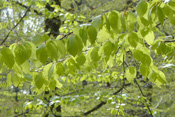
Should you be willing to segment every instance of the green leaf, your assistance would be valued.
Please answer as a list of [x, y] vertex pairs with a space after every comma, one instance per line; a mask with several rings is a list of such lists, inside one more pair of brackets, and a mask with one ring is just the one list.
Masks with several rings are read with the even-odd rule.
[[139, 16], [143, 16], [146, 12], [147, 10], [147, 6], [148, 6], [146, 1], [144, 0], [142, 0], [137, 4], [136, 9], [137, 13]]
[[137, 60], [142, 61], [142, 59], [144, 55], [144, 53], [142, 51], [138, 50], [134, 51], [134, 54], [133, 55]]
[[[29, 42], [27, 43], [30, 44], [31, 48], [31, 57], [29, 58], [36, 59], [36, 47], [33, 43]], [[26, 47], [27, 51], [28, 49], [29, 48], [24, 45]]]
[[44, 41], [50, 40], [48, 39], [50, 38], [47, 34], [43, 34], [45, 35], [41, 35], [43, 36], [41, 37], [43, 40]]
[[56, 41], [57, 47], [61, 57], [65, 57], [66, 55], [66, 51], [65, 44], [60, 40], [58, 40]]
[[156, 48], [158, 47], [160, 42], [158, 41], [157, 41], [153, 43], [151, 47], [151, 51], [152, 50], [158, 49]]
[[52, 65], [49, 70], [48, 73], [48, 77], [49, 79], [53, 77], [54, 73], [53, 75], [54, 71], [55, 64], [52, 64]]
[[165, 5], [162, 10], [163, 10], [163, 12], [167, 17], [171, 17], [173, 14], [173, 10], [167, 5]]
[[105, 16], [106, 24], [106, 28], [109, 33], [110, 31], [110, 24], [108, 19], [106, 15]]
[[132, 82], [133, 80], [136, 76], [136, 68], [133, 66], [129, 66], [126, 71], [125, 76], [129, 82]]
[[60, 89], [63, 85], [62, 86], [62, 82], [61, 84], [57, 79], [56, 81], [56, 87]]
[[45, 80], [50, 80], [47, 78], [50, 78], [49, 71], [51, 68], [53, 64], [54, 63], [50, 63], [46, 65], [45, 65], [42, 73], [43, 77]]
[[153, 71], [151, 75], [150, 80], [151, 82], [155, 82], [158, 76], [158, 74], [157, 73]]
[[65, 70], [65, 69], [62, 63], [57, 63], [56, 68], [56, 73], [60, 76], [62, 76], [64, 74]]
[[114, 11], [112, 11], [109, 15], [109, 21], [110, 25], [114, 30], [118, 30], [119, 28], [118, 22], [119, 18], [118, 13], [117, 13]]
[[156, 5], [153, 5], [150, 9], [148, 13], [148, 19], [151, 24], [154, 23], [155, 23], [156, 17], [157, 19], [156, 10]]
[[78, 39], [77, 36], [71, 36], [68, 41], [67, 48], [68, 48], [68, 52], [73, 56], [75, 57], [78, 53], [80, 50], [80, 44]]
[[52, 78], [49, 83], [49, 86], [50, 90], [54, 90], [56, 86], [56, 82], [55, 79]]
[[149, 31], [148, 33], [144, 38], [149, 45], [152, 45], [154, 41], [155, 38], [154, 33], [153, 31]]
[[90, 54], [92, 61], [96, 62], [100, 60], [100, 57], [98, 53], [99, 49], [99, 47], [94, 47], [91, 53]]
[[110, 56], [114, 49], [114, 44], [110, 41], [106, 41], [103, 45], [104, 54], [107, 56]]
[[148, 34], [149, 30], [145, 28], [141, 29], [140, 28], [140, 32], [143, 37], [144, 37]]
[[6, 82], [8, 87], [10, 87], [12, 85], [11, 74], [12, 73], [8, 73]]
[[22, 64], [28, 59], [29, 55], [28, 57], [28, 52], [24, 46], [20, 44], [18, 44], [15, 49], [14, 51], [15, 55], [15, 60], [19, 66], [20, 65]]
[[140, 72], [142, 75], [142, 77], [143, 75], [146, 79], [149, 74], [150, 72], [150, 70], [149, 66], [145, 65], [146, 64], [141, 64], [140, 67]]
[[158, 75], [159, 73], [159, 77], [156, 79], [158, 80], [163, 84], [165, 84], [167, 82], [165, 78], [165, 74], [161, 71], [159, 71]]
[[148, 20], [143, 17], [140, 17], [140, 19], [142, 23], [144, 26], [148, 26], [150, 23]]
[[157, 48], [157, 54], [160, 55], [161, 53], [166, 54], [166, 46], [164, 42], [160, 42]]
[[43, 73], [39, 73], [39, 75], [36, 75], [36, 76], [34, 80], [36, 87], [39, 89], [43, 86], [44, 82], [44, 80], [42, 74]]
[[32, 51], [32, 47], [30, 43], [26, 41], [22, 43], [25, 48], [27, 52], [27, 57], [25, 58], [29, 59], [31, 57]]
[[40, 45], [37, 50], [36, 53], [38, 59], [41, 63], [46, 64], [48, 57], [47, 49], [44, 43]]
[[48, 56], [52, 59], [50, 60], [54, 60], [57, 61], [59, 56], [58, 54], [58, 50], [56, 45], [54, 41], [51, 41], [47, 43], [46, 48], [47, 46], [47, 50]]
[[83, 65], [85, 63], [86, 59], [85, 55], [83, 54], [82, 54], [76, 58], [76, 62], [81, 65]]
[[135, 32], [131, 32], [133, 33], [130, 33], [128, 37], [128, 41], [132, 47], [133, 46], [135, 49], [137, 45], [137, 44], [139, 41], [139, 39], [136, 33]]
[[135, 28], [136, 25], [135, 25], [137, 21], [137, 18], [135, 14], [131, 11], [129, 11], [127, 15], [126, 27], [127, 27], [128, 32], [132, 32]]
[[101, 15], [99, 15], [95, 17], [92, 21], [91, 25], [97, 28], [97, 30], [101, 29], [103, 25], [102, 21], [102, 17], [104, 16]]
[[156, 12], [159, 20], [162, 25], [163, 25], [164, 20], [165, 18], [164, 13], [163, 13], [161, 8], [158, 6], [156, 6]]
[[91, 25], [91, 26], [88, 27], [88, 30], [89, 40], [91, 44], [94, 44], [97, 37], [97, 31], [95, 27]]
[[7, 66], [8, 67], [11, 69], [13, 66], [15, 62], [14, 60], [14, 56], [12, 52], [9, 48], [5, 47], [4, 46], [1, 50], [2, 57], [4, 62]]
[[25, 61], [21, 66], [22, 72], [27, 73], [25, 74], [30, 73], [30, 65], [29, 61]]
[[79, 31], [79, 35], [81, 38], [84, 44], [85, 46], [87, 41], [88, 36], [87, 31], [87, 27], [83, 26]]
[[149, 66], [151, 65], [151, 57], [146, 54], [144, 54], [142, 59], [141, 60], [142, 64]]
[[33, 81], [33, 79], [31, 75], [30, 74], [26, 74], [25, 73], [24, 78], [29, 81]]
[[44, 41], [41, 35], [38, 34], [34, 36], [32, 40], [32, 44], [33, 43], [37, 46], [41, 44], [43, 41], [44, 43]]
[[126, 12], [122, 12], [121, 16], [121, 20], [123, 31], [126, 31], [126, 24], [125, 17], [124, 13], [126, 13]]
[[20, 83], [21, 79], [18, 75], [14, 74], [11, 74], [11, 79], [14, 86], [17, 87]]

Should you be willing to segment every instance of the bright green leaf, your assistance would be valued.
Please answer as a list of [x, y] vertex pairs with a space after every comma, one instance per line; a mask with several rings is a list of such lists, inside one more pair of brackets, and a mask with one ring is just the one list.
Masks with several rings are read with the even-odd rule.
[[154, 33], [153, 31], [149, 31], [148, 33], [144, 38], [149, 45], [152, 45], [154, 41], [155, 38]]
[[132, 47], [133, 46], [135, 48], [136, 48], [138, 41], [139, 43], [139, 38], [135, 32], [131, 32], [133, 33], [130, 33], [128, 37], [128, 41]]
[[85, 46], [87, 41], [88, 36], [87, 31], [87, 27], [83, 26], [79, 31], [79, 35], [81, 38], [84, 44]]
[[94, 47], [91, 53], [90, 54], [92, 61], [96, 62], [101, 59], [100, 58], [100, 57], [98, 53], [99, 49], [99, 47]]
[[110, 56], [114, 49], [114, 44], [110, 41], [106, 41], [103, 45], [104, 54], [107, 56]]
[[57, 47], [61, 57], [65, 57], [66, 55], [66, 51], [65, 44], [60, 40], [58, 40], [56, 41]]
[[143, 16], [146, 12], [147, 10], [147, 6], [148, 6], [146, 1], [144, 0], [142, 0], [137, 4], [136, 9], [137, 13], [139, 16]]
[[18, 44], [15, 49], [14, 51], [15, 55], [15, 60], [19, 66], [20, 65], [22, 64], [26, 61], [24, 60], [27, 60], [29, 56], [28, 57], [28, 52], [24, 46], [20, 44]]
[[88, 30], [89, 40], [91, 44], [94, 44], [97, 37], [97, 31], [95, 27], [91, 25], [91, 26], [88, 27]]
[[7, 66], [8, 67], [11, 69], [13, 66], [15, 62], [14, 60], [14, 56], [12, 52], [9, 48], [5, 47], [4, 46], [1, 50], [2, 57], [4, 62]]
[[47, 49], [44, 43], [40, 45], [37, 50], [36, 53], [38, 59], [41, 63], [46, 64], [48, 57]]
[[52, 60], [56, 60], [57, 62], [58, 58], [59, 54], [58, 56], [58, 50], [55, 42], [53, 41], [51, 41], [47, 43], [46, 48], [47, 46], [47, 51], [48, 55]]
[[142, 77], [143, 75], [146, 79], [149, 74], [150, 72], [150, 70], [149, 66], [145, 65], [146, 64], [141, 64], [140, 67], [140, 72], [142, 75]]
[[57, 63], [56, 68], [56, 73], [60, 76], [62, 76], [64, 74], [65, 70], [64, 65], [61, 63]]
[[162, 25], [163, 25], [164, 20], [165, 18], [164, 13], [163, 13], [161, 8], [158, 6], [156, 8], [156, 12], [159, 20]]
[[82, 54], [76, 58], [76, 62], [81, 65], [83, 65], [85, 63], [86, 59], [87, 58], [83, 55], [85, 54]]
[[136, 68], [133, 66], [129, 66], [131, 67], [128, 67], [126, 71], [125, 76], [129, 82], [132, 82], [133, 80], [136, 76]]
[[34, 80], [36, 87], [39, 89], [43, 86], [44, 82], [44, 80], [42, 74], [43, 73], [38, 73], [40, 74], [36, 76]]
[[77, 37], [75, 36], [71, 36], [68, 41], [67, 47], [68, 51], [72, 56], [76, 56], [80, 50], [79, 44], [80, 45]]
[[110, 25], [114, 30], [118, 30], [119, 28], [118, 22], [119, 18], [118, 13], [114, 11], [112, 11], [109, 15], [109, 21]]

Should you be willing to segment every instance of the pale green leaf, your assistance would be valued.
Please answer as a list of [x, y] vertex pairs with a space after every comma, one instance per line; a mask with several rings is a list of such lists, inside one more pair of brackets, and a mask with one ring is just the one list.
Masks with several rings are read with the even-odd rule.
[[149, 45], [152, 45], [154, 41], [155, 38], [154, 33], [153, 31], [149, 31], [148, 33], [144, 38]]
[[133, 66], [129, 66], [131, 67], [128, 67], [126, 71], [125, 76], [129, 82], [132, 82], [136, 76], [136, 68]]

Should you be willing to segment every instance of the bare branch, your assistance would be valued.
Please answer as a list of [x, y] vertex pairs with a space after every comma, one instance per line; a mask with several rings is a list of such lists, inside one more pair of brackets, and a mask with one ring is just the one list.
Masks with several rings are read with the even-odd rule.
[[[134, 81], [138, 87], [143, 97], [145, 97], [144, 93], [143, 92], [139, 84], [135, 78]], [[146, 105], [150, 113], [151, 117], [153, 117], [153, 115], [151, 110], [148, 104], [147, 104]], [[146, 104], [147, 102], [147, 101], [146, 97], [145, 100]]]
[[[28, 7], [30, 12], [31, 10], [29, 7], [30, 6], [27, 6], [17, 1], [11, 1], [17, 4], [26, 9], [28, 9]], [[33, 11], [38, 15], [42, 15], [43, 14], [34, 9]]]
[[[101, 101], [100, 104], [97, 105], [93, 108], [83, 114], [83, 115], [87, 116], [88, 115], [92, 112], [97, 110], [107, 103], [108, 102]], [[121, 92], [124, 88], [125, 87], [131, 85], [131, 83], [129, 83], [124, 85], [120, 88], [120, 89], [113, 93], [113, 95], [116, 95]]]
[[20, 21], [21, 23], [24, 18], [25, 16], [26, 18], [27, 13], [29, 10], [31, 6], [29, 6], [24, 15], [23, 14], [23, 18], [22, 16], [21, 18], [16, 24], [8, 33], [7, 35], [1, 43], [0, 46], [3, 45], [9, 36], [12, 30], [13, 31], [20, 23]]

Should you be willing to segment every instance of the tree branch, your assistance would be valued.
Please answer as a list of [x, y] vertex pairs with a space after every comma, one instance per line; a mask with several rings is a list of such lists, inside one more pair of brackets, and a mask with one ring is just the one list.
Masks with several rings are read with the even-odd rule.
[[[141, 88], [136, 79], [134, 79], [134, 81], [138, 87], [143, 97], [145, 97], [145, 96]], [[148, 104], [147, 104], [146, 105], [148, 109], [150, 113], [151, 117], [153, 117], [152, 111], [151, 110]], [[147, 100], [146, 98], [145, 101], [147, 103]]]
[[60, 40], [62, 40], [72, 34], [74, 33], [72, 32], [70, 32], [68, 33], [59, 39]]
[[[101, 101], [100, 103], [93, 108], [88, 111], [84, 113], [82, 114], [86, 116], [88, 115], [92, 112], [97, 110], [107, 103], [106, 101]], [[124, 87], [131, 85], [131, 83], [130, 83], [123, 85], [120, 89], [113, 93], [113, 95], [116, 95], [124, 89]]]
[[23, 22], [22, 21], [27, 14], [27, 13], [29, 10], [31, 6], [29, 6], [24, 15], [23, 14], [23, 18], [22, 16], [21, 18], [17, 23], [8, 33], [4, 39], [1, 43], [0, 46], [3, 45], [9, 36], [11, 32], [12, 31], [21, 23], [19, 22]]
[[[28, 9], [28, 7], [30, 12], [31, 10], [29, 7], [30, 6], [27, 6], [17, 1], [11, 1], [17, 4], [26, 9]], [[34, 9], [33, 11], [38, 15], [42, 15], [43, 14]]]
[[29, 113], [29, 110], [26, 110], [26, 111], [20, 114], [13, 116], [16, 117], [21, 116], [26, 114]]

